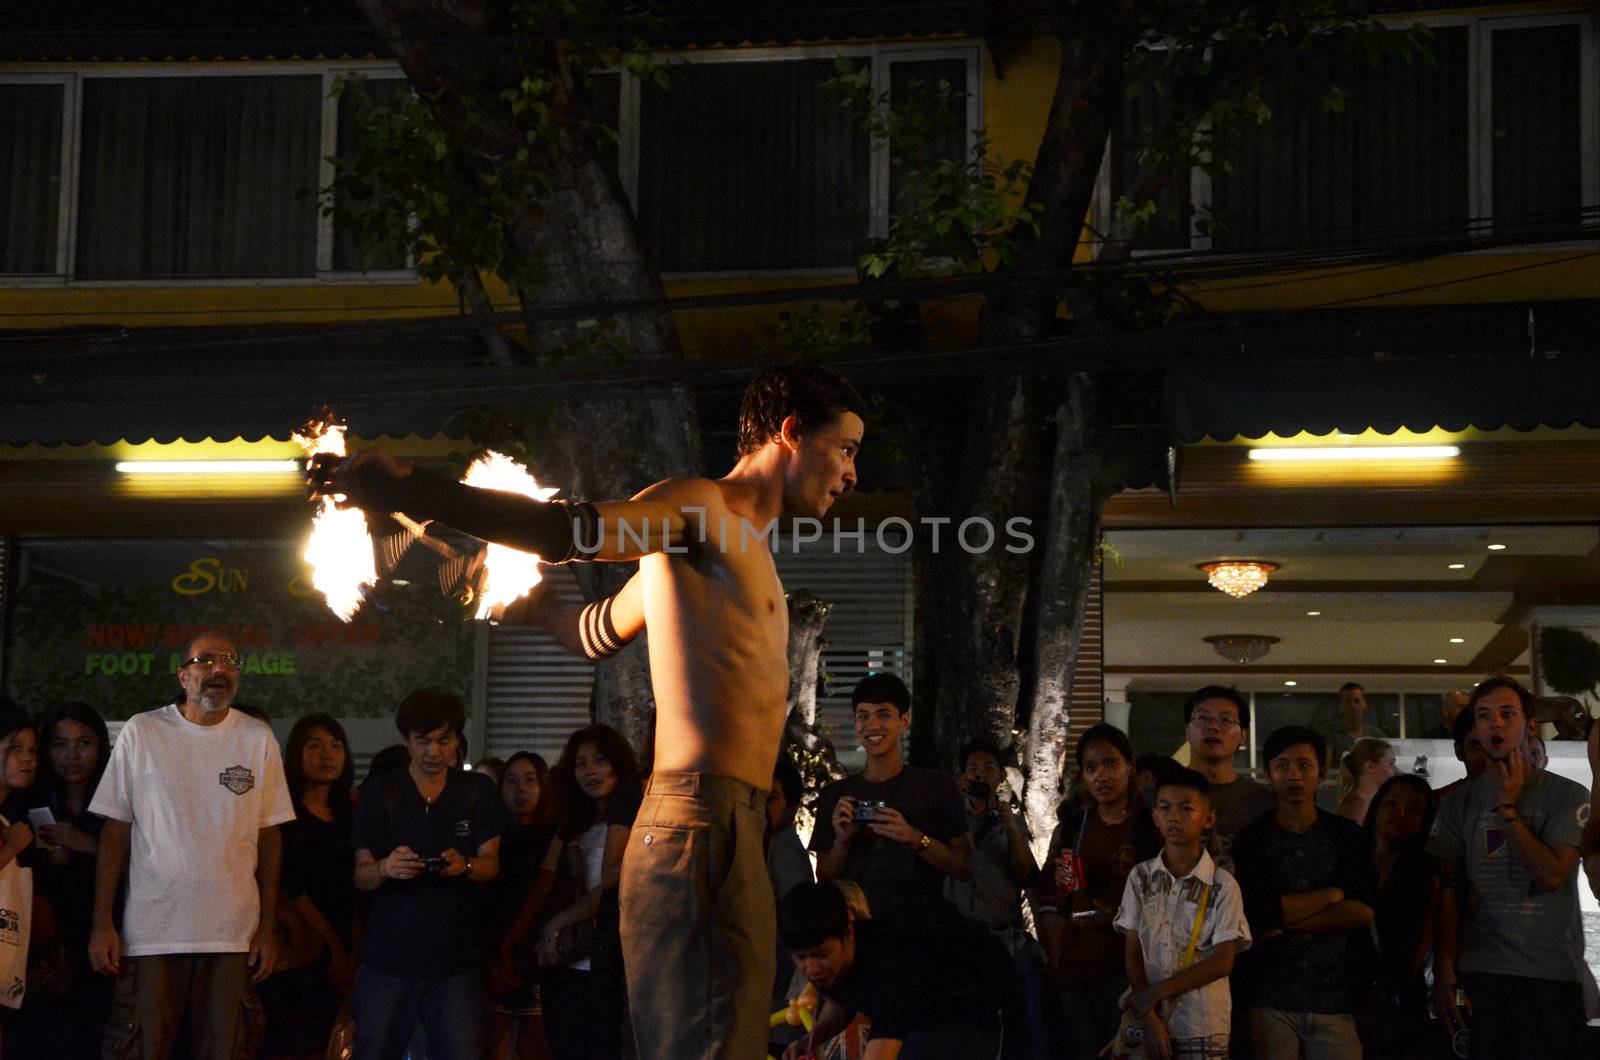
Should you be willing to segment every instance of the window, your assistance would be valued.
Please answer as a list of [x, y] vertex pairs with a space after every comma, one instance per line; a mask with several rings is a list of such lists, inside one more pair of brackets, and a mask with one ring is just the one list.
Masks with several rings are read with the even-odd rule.
[[65, 87], [62, 83], [0, 83], [0, 234], [0, 274], [53, 274], [58, 251], [62, 170], [62, 137]]
[[1533, 238], [1571, 236], [1579, 231], [1582, 182], [1580, 148], [1581, 36], [1578, 24], [1563, 24], [1495, 29], [1491, 32], [1492, 190], [1494, 230], [1497, 235]]
[[[1112, 197], [1102, 233], [1113, 238], [1131, 239], [1140, 250], [1179, 249], [1188, 247], [1192, 214], [1191, 197], [1192, 173], [1186, 169], [1176, 173], [1160, 173], [1142, 163], [1142, 155], [1153, 143], [1160, 125], [1168, 119], [1170, 106], [1164, 81], [1147, 69], [1146, 75], [1122, 98], [1109, 154]], [[1147, 225], [1137, 228], [1133, 222], [1115, 217], [1115, 203], [1124, 196], [1136, 206], [1154, 201], [1155, 213]]]
[[[409, 84], [404, 78], [394, 77], [383, 78], [367, 77], [358, 84], [350, 84], [339, 95], [336, 105], [335, 136], [335, 158], [342, 163], [352, 162], [356, 155], [363, 116], [372, 106], [391, 106], [401, 97]], [[365, 247], [355, 235], [339, 230], [335, 224], [332, 235], [332, 270], [340, 272], [356, 272], [405, 269], [408, 263], [404, 258], [378, 257], [376, 250]]]
[[672, 68], [670, 89], [644, 85], [640, 100], [638, 214], [645, 240], [663, 271], [832, 267], [851, 265], [868, 230], [870, 153], [867, 138], [850, 114], [819, 89], [836, 74], [831, 59], [778, 62], [688, 64]]
[[1317, 100], [1299, 99], [1282, 101], [1271, 124], [1248, 130], [1223, 148], [1232, 166], [1215, 175], [1213, 205], [1217, 226], [1211, 245], [1223, 251], [1426, 242], [1464, 238], [1468, 230], [1468, 90], [1467, 33], [1465, 27], [1444, 27], [1434, 31], [1435, 63], [1407, 62], [1393, 57], [1374, 70], [1351, 64], [1329, 71], [1329, 82], [1349, 87], [1351, 96], [1343, 111], [1325, 111]]
[[[1236, 130], [1220, 145], [1227, 165], [1212, 175], [1198, 169], [1163, 183], [1142, 172], [1137, 160], [1164, 108], [1160, 84], [1141, 86], [1116, 119], [1096, 215], [1112, 234], [1131, 234], [1112, 214], [1118, 196], [1158, 202], [1155, 226], [1137, 239], [1137, 249], [1215, 249], [1242, 253], [1292, 249], [1345, 250], [1399, 244], [1449, 244], [1491, 236], [1501, 243], [1576, 238], [1600, 207], [1595, 36], [1589, 20], [1575, 15], [1480, 17], [1453, 15], [1431, 19], [1433, 62], [1390, 58], [1374, 69], [1354, 58], [1325, 76], [1350, 92], [1344, 108], [1331, 112], [1314, 99], [1279, 99], [1270, 125]], [[1184, 210], [1189, 202], [1210, 205], [1216, 227], [1205, 237], [1191, 238]]]
[[[729, 61], [711, 55], [670, 67], [670, 87], [638, 86], [636, 105], [620, 107], [619, 130], [624, 158], [637, 158], [623, 173], [635, 203], [644, 239], [664, 272], [769, 271], [851, 268], [869, 235], [887, 231], [890, 202], [900, 202], [907, 186], [906, 175], [890, 164], [884, 146], [872, 144], [853, 116], [820, 89], [836, 75], [834, 52], [785, 52], [771, 58]], [[930, 93], [942, 79], [958, 92], [974, 91], [976, 48], [954, 50], [864, 50], [849, 53], [871, 67], [875, 89], [903, 99], [917, 81]], [[929, 146], [929, 159], [965, 158], [977, 109], [971, 103], [957, 129]], [[624, 78], [623, 99], [634, 87]]]
[[83, 279], [115, 280], [296, 277], [315, 274], [322, 77], [308, 76], [89, 78], [83, 84], [80, 186], [75, 274]]

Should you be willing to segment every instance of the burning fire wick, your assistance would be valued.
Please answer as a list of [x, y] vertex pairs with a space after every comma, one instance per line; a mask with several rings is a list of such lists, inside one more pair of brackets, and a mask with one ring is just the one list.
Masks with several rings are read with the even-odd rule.
[[[343, 621], [350, 622], [365, 596], [377, 580], [371, 540], [366, 527], [366, 516], [358, 509], [338, 509], [333, 496], [323, 496], [317, 500], [312, 529], [303, 557], [311, 568], [313, 587], [322, 593], [330, 609]], [[346, 425], [337, 420], [330, 409], [325, 407], [292, 436], [311, 458], [325, 456], [343, 459], [347, 454]]]

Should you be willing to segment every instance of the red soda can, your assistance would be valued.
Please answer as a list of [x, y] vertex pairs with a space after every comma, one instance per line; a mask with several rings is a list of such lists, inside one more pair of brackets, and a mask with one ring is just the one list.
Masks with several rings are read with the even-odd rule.
[[1060, 855], [1062, 874], [1065, 879], [1065, 886], [1061, 889], [1066, 893], [1071, 894], [1080, 893], [1086, 889], [1086, 885], [1083, 862], [1081, 856], [1076, 852], [1070, 849], [1064, 849]]

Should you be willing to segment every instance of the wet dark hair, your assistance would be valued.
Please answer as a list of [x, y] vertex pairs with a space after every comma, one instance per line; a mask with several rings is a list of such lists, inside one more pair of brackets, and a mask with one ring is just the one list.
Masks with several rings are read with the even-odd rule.
[[1224, 699], [1234, 704], [1238, 711], [1241, 730], [1249, 731], [1249, 716], [1246, 701], [1237, 689], [1218, 685], [1210, 685], [1198, 689], [1185, 702], [1182, 715], [1185, 726], [1189, 723], [1194, 710], [1199, 704], [1211, 699]]
[[1290, 747], [1300, 744], [1310, 745], [1314, 750], [1319, 772], [1323, 772], [1327, 751], [1326, 741], [1319, 733], [1307, 727], [1298, 725], [1287, 725], [1277, 729], [1268, 737], [1263, 748], [1262, 761], [1269, 763]]
[[780, 752], [774, 770], [774, 779], [776, 786], [782, 789], [786, 801], [791, 808], [799, 808], [803, 794], [803, 779], [797, 766], [786, 752]]
[[822, 427], [848, 411], [865, 418], [866, 405], [856, 388], [835, 370], [819, 364], [792, 363], [771, 366], [761, 371], [749, 384], [742, 399], [739, 416], [737, 453], [741, 457], [757, 450], [780, 433], [783, 421], [790, 415], [798, 416], [802, 433]]
[[1427, 802], [1422, 824], [1417, 834], [1408, 843], [1420, 850], [1425, 846], [1430, 835], [1439, 803], [1439, 796], [1424, 779], [1414, 774], [1398, 773], [1381, 786], [1370, 801], [1361, 826], [1365, 835], [1368, 849], [1372, 849], [1376, 840], [1376, 825], [1378, 808], [1391, 789], [1398, 785], [1410, 787], [1422, 794]]
[[109, 732], [104, 719], [93, 707], [79, 701], [68, 701], [49, 714], [35, 720], [39, 736], [39, 761], [36, 785], [56, 807], [64, 806], [65, 790], [55, 772], [49, 749], [56, 727], [63, 722], [69, 721], [84, 725], [90, 729], [98, 742], [97, 761], [86, 788], [85, 808], [95, 791], [108, 763], [110, 750]]
[[1195, 770], [1181, 765], [1159, 781], [1155, 793], [1158, 797], [1160, 790], [1169, 787], [1174, 787], [1195, 792], [1205, 801], [1207, 805], [1211, 805], [1211, 785], [1204, 775]]
[[442, 727], [448, 727], [458, 738], [464, 736], [465, 706], [457, 695], [447, 690], [434, 687], [424, 687], [411, 692], [400, 705], [396, 713], [395, 724], [403, 738], [409, 738], [414, 734], [428, 734]]
[[313, 713], [299, 718], [291, 730], [285, 745], [283, 764], [286, 783], [295, 806], [301, 805], [306, 784], [303, 766], [303, 751], [315, 729], [322, 729], [343, 745], [345, 754], [343, 770], [329, 788], [328, 804], [336, 816], [347, 815], [353, 809], [352, 795], [355, 774], [353, 753], [346, 733], [339, 721], [325, 713]]
[[589, 743], [611, 764], [616, 777], [616, 786], [609, 799], [637, 798], [641, 775], [637, 757], [632, 747], [619, 731], [609, 725], [593, 724], [577, 730], [570, 735], [552, 772], [552, 781], [560, 799], [563, 818], [559, 834], [569, 839], [585, 831], [600, 819], [599, 804], [579, 787], [575, 774], [575, 762], [582, 744]]
[[1513, 678], [1505, 675], [1494, 675], [1476, 685], [1462, 711], [1468, 715], [1475, 715], [1476, 704], [1490, 692], [1501, 689], [1508, 689], [1514, 692], [1517, 696], [1525, 721], [1533, 720], [1533, 694], [1523, 685]]
[[902, 715], [910, 711], [911, 707], [909, 690], [902, 679], [892, 673], [880, 672], [870, 674], [857, 683], [851, 693], [852, 710], [859, 704], [864, 702], [893, 704]]
[[781, 901], [778, 916], [780, 937], [787, 948], [798, 951], [814, 949], [830, 938], [842, 939], [847, 932], [850, 919], [848, 906], [842, 892], [831, 882], [803, 882], [792, 887]]
[[558, 794], [552, 780], [551, 770], [544, 758], [535, 752], [519, 751], [512, 754], [506, 761], [502, 779], [516, 763], [526, 761], [532, 765], [540, 788], [540, 797], [534, 811], [532, 827], [543, 832], [553, 829], [558, 819]]
[[1088, 745], [1096, 741], [1112, 745], [1131, 765], [1136, 761], [1131, 742], [1126, 734], [1120, 729], [1108, 723], [1100, 723], [1085, 731], [1078, 740], [1075, 751], [1077, 765], [1081, 770]]

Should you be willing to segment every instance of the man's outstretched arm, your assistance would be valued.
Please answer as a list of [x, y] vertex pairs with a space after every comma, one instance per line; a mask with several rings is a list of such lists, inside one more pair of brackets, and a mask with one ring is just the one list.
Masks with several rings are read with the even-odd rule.
[[590, 503], [546, 502], [509, 492], [471, 487], [382, 453], [367, 451], [345, 461], [316, 460], [308, 467], [307, 484], [313, 496], [343, 495], [340, 504], [382, 514], [399, 512], [417, 520], [436, 520], [464, 533], [534, 554], [553, 564], [575, 559], [629, 561], [683, 542], [688, 521], [678, 506], [666, 501], [639, 500]]

